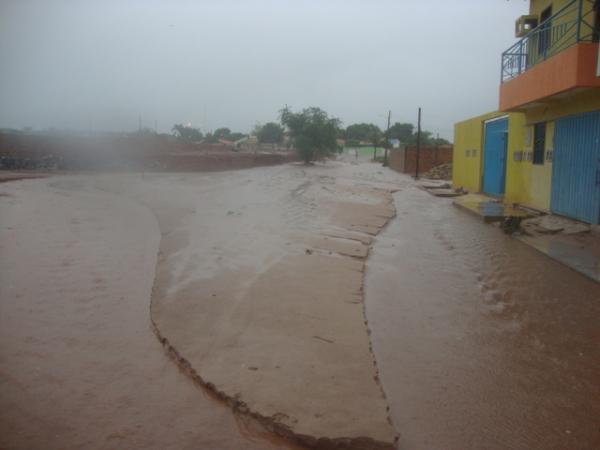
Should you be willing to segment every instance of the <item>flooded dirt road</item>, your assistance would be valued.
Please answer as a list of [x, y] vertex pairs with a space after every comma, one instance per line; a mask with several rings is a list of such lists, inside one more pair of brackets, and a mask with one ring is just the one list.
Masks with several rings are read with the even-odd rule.
[[502, 234], [499, 230], [452, 206], [449, 200], [436, 198], [412, 186], [412, 181], [405, 177], [401, 191], [395, 194], [397, 217], [379, 236], [367, 263], [366, 304], [373, 345], [394, 424], [401, 435], [400, 449], [600, 449], [600, 286], [517, 241]]
[[149, 209], [138, 203], [93, 187], [93, 176], [21, 181], [0, 185], [0, 449], [110, 449], [121, 448], [154, 449], [278, 449], [291, 447], [230, 412], [230, 408], [211, 397], [191, 381], [166, 354], [150, 327], [149, 305], [160, 235], [158, 224]]
[[[285, 442], [266, 438], [266, 429], [308, 446], [381, 449], [392, 448], [396, 437], [374, 366], [362, 300], [364, 263], [371, 241], [394, 213], [391, 191], [379, 184], [380, 166], [330, 162], [309, 167], [295, 164], [222, 173], [84, 174], [3, 184], [0, 199], [0, 377], [0, 448], [206, 448], [212, 449], [281, 448]], [[215, 392], [244, 414], [235, 415], [221, 403], [214, 402], [191, 379]], [[169, 359], [153, 332], [151, 325], [177, 358]], [[263, 428], [248, 420], [248, 415], [259, 418]], [[185, 375], [177, 370], [178, 364], [187, 368]]]
[[214, 175], [163, 175], [136, 182], [114, 179], [97, 186], [131, 195], [154, 211], [162, 234], [150, 315], [161, 337], [172, 346], [183, 364], [189, 365], [202, 383], [256, 417], [274, 432], [309, 446], [332, 447], [334, 442], [346, 448], [392, 448], [396, 434], [389, 422], [385, 400], [377, 380], [364, 317], [362, 294], [364, 262], [371, 240], [394, 214], [391, 193], [376, 181], [380, 167], [373, 165], [360, 166], [331, 161], [311, 166], [299, 164]]
[[[206, 382], [284, 429], [304, 433], [309, 443], [313, 436], [341, 436], [340, 442], [389, 448], [395, 432], [400, 432], [400, 449], [588, 449], [600, 447], [600, 331], [600, 287], [438, 198], [416, 188], [408, 178], [372, 164], [329, 163], [321, 167], [283, 166], [217, 174], [83, 175], [13, 182], [0, 185], [0, 449], [140, 448], [145, 449], [265, 449], [291, 447], [210, 396], [169, 358], [151, 330], [150, 298], [157, 323]], [[389, 425], [370, 350], [362, 307], [365, 306], [379, 373], [395, 430]], [[374, 239], [390, 217], [389, 190], [393, 185], [397, 217]], [[373, 238], [366, 271], [366, 306], [362, 303], [364, 261]]]

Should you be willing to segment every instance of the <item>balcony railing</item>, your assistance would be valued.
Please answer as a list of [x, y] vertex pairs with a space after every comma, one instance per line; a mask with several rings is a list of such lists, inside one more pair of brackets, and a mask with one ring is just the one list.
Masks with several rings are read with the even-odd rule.
[[592, 42], [597, 41], [600, 35], [599, 31], [595, 26], [595, 12], [593, 8], [594, 0], [572, 0], [552, 16], [546, 20], [502, 54], [501, 73], [501, 81], [504, 82], [516, 77], [527, 70], [571, 46], [581, 42]]

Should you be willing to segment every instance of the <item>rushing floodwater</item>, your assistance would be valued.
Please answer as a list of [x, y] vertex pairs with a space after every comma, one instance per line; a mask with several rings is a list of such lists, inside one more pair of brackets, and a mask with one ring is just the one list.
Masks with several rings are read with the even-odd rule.
[[446, 199], [435, 198], [416, 188], [406, 179], [405, 188], [396, 194], [397, 217], [378, 238], [367, 265], [366, 292], [367, 314], [381, 378], [390, 404], [392, 419], [401, 436], [400, 449], [600, 449], [600, 286], [456, 208]]

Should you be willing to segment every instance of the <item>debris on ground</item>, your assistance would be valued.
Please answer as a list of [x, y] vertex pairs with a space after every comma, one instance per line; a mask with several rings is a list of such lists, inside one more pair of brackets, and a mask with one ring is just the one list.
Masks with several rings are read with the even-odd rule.
[[525, 232], [532, 235], [539, 234], [554, 234], [561, 233], [565, 235], [574, 235], [584, 233], [589, 233], [591, 228], [590, 225], [554, 215], [544, 215], [523, 221], [521, 226]]
[[445, 163], [447, 164], [442, 164], [434, 167], [429, 170], [423, 177], [436, 180], [452, 180], [452, 163]]
[[457, 197], [463, 195], [462, 193], [451, 189], [446, 188], [444, 189], [428, 189], [428, 192], [435, 196], [440, 197]]
[[425, 189], [447, 189], [451, 188], [451, 185], [448, 183], [443, 183], [435, 184], [429, 183], [427, 184], [421, 184], [421, 188], [422, 187]]
[[438, 197], [455, 197], [462, 196], [468, 193], [462, 187], [454, 188], [453, 189], [452, 184], [444, 181], [432, 179], [428, 179], [423, 183], [419, 184], [419, 186], [431, 194]]
[[522, 220], [522, 217], [509, 216], [504, 218], [500, 225], [501, 229], [507, 234], [511, 235], [519, 231]]

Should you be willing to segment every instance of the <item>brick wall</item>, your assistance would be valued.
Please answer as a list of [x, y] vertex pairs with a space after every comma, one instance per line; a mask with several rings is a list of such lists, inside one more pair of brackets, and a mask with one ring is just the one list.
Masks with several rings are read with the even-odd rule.
[[[419, 157], [419, 173], [421, 174], [430, 170], [431, 168], [441, 164], [451, 163], [453, 148], [451, 144], [447, 146], [431, 147], [421, 147]], [[391, 150], [389, 161], [389, 166], [393, 169], [399, 172], [414, 175], [416, 168], [416, 146], [408, 146], [405, 148]]]
[[390, 152], [388, 156], [388, 163], [389, 167], [401, 173], [404, 173], [405, 157], [405, 152], [403, 148], [398, 148], [396, 149], [390, 149]]

